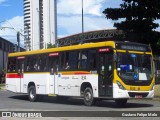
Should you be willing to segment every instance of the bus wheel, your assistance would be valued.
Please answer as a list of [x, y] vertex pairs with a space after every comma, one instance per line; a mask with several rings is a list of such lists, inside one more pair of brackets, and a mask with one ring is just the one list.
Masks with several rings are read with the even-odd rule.
[[126, 105], [127, 101], [127, 99], [115, 99], [115, 101], [117, 105], [118, 106], [122, 107]]
[[36, 90], [35, 86], [30, 86], [28, 92], [29, 99], [31, 102], [35, 102], [36, 100]]
[[84, 104], [87, 106], [92, 106], [94, 103], [93, 93], [91, 88], [89, 87], [87, 87], [84, 91]]

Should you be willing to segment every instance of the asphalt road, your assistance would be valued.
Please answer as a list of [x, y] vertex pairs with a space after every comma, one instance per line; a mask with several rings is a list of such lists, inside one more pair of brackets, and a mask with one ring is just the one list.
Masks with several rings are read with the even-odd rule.
[[[120, 112], [128, 111], [133, 112], [137, 111], [141, 112], [150, 111], [153, 113], [155, 112], [153, 111], [160, 111], [160, 100], [129, 100], [126, 106], [124, 107], [117, 107], [114, 101], [110, 100], [101, 101], [96, 104], [96, 105], [89, 107], [88, 107], [83, 104], [83, 100], [81, 99], [72, 98], [68, 100], [57, 101], [56, 97], [48, 97], [46, 96], [41, 99], [37, 102], [29, 102], [28, 97], [25, 95], [16, 94], [11, 92], [5, 91], [0, 91], [0, 111], [73, 111], [73, 114], [78, 114], [74, 111], [98, 111], [96, 112], [92, 112], [93, 116], [99, 111], [108, 111], [108, 114], [114, 115], [114, 112], [117, 111], [122, 111]], [[60, 120], [68, 120], [68, 117], [67, 119], [62, 117]], [[73, 120], [77, 118], [72, 117], [69, 119]], [[92, 120], [96, 120], [95, 116]], [[117, 118], [113, 118], [109, 120], [113, 120]], [[85, 116], [85, 113], [84, 115], [83, 112], [81, 114]], [[86, 119], [90, 119], [92, 117], [90, 117]], [[139, 119], [135, 117], [134, 117], [134, 119]], [[57, 117], [55, 118], [58, 120], [59, 120]], [[105, 118], [103, 117], [102, 117], [102, 120]], [[123, 116], [120, 118], [119, 118], [120, 120]], [[72, 116], [72, 113], [68, 113], [71, 114]], [[45, 118], [48, 119], [50, 118]]]

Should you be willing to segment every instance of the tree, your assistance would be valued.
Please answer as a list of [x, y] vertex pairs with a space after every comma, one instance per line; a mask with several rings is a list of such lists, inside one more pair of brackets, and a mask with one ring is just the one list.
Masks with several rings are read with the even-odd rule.
[[[153, 30], [160, 26], [159, 25], [159, 24], [154, 22], [155, 20], [160, 19], [160, 0], [122, 0], [123, 2], [124, 3], [120, 4], [120, 8], [108, 8], [103, 11], [104, 15], [105, 14], [107, 19], [117, 20], [121, 20], [121, 22], [118, 22], [114, 23], [114, 27], [115, 27], [118, 29], [123, 30], [126, 35], [126, 39], [130, 39], [128, 40], [133, 41], [144, 43], [152, 43], [153, 41], [153, 35], [155, 35], [157, 36]], [[154, 38], [154, 42], [157, 43], [155, 39]], [[123, 20], [125, 21], [122, 21]]]
[[47, 48], [55, 48], [56, 46], [56, 45], [51, 43], [47, 43]]

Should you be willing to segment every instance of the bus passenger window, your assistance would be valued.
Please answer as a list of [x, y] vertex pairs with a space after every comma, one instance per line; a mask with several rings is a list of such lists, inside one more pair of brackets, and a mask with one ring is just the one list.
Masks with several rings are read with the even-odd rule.
[[9, 58], [8, 60], [8, 64], [7, 71], [10, 72], [16, 72], [16, 58]]
[[87, 57], [87, 52], [83, 51], [82, 54], [81, 63], [81, 67], [79, 68], [84, 69], [88, 68], [87, 67], [87, 59], [88, 55]]
[[70, 53], [69, 51], [69, 56], [68, 65], [66, 65], [70, 67], [68, 68], [72, 70], [77, 70], [78, 69], [79, 55], [79, 51], [71, 51]]
[[65, 52], [61, 54], [61, 66], [62, 70], [77, 70], [78, 68], [79, 57], [78, 59], [79, 55], [79, 51], [68, 51], [70, 52]]
[[47, 59], [46, 60], [47, 55], [46, 54], [42, 54], [40, 55], [36, 55], [28, 56], [27, 63], [26, 71], [33, 71], [31, 72], [36, 71], [34, 72], [38, 71], [36, 72], [42, 72], [47, 71], [47, 67], [46, 63]]
[[70, 68], [69, 63], [67, 61], [65, 67], [66, 70]]
[[27, 61], [26, 65], [27, 63], [27, 69], [26, 70], [27, 72], [31, 72], [36, 71], [37, 66], [36, 63], [36, 56], [28, 56]]
[[81, 61], [81, 65], [80, 68], [83, 69], [88, 69], [92, 70], [96, 69], [96, 65], [97, 67], [96, 62], [96, 50], [94, 49], [90, 49], [92, 50], [88, 50], [82, 51]]
[[[53, 73], [58, 74], [59, 64], [59, 56], [58, 52], [56, 56], [56, 53], [54, 56], [54, 53], [52, 57], [52, 55], [49, 55], [49, 59], [48, 66], [50, 73], [51, 74], [55, 74]], [[52, 53], [51, 52], [51, 54], [52, 54]]]
[[96, 50], [89, 50], [88, 53], [88, 57], [89, 59], [88, 58], [89, 68], [91, 70], [96, 69]]

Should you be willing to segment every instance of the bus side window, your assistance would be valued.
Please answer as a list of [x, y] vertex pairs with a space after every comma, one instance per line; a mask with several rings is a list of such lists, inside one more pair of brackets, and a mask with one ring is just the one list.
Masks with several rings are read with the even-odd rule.
[[96, 69], [96, 58], [97, 60], [96, 53], [96, 49], [92, 49], [94, 50], [89, 50], [88, 53], [88, 65], [90, 66], [88, 66], [90, 70], [92, 70]]
[[17, 71], [19, 74], [24, 72], [24, 69], [25, 57], [19, 59], [19, 57], [17, 57]]
[[69, 51], [61, 53], [61, 66], [62, 70], [76, 70], [80, 67], [78, 67], [80, 61], [80, 57], [79, 53], [81, 52], [78, 51]]
[[81, 69], [86, 69], [87, 67], [87, 63], [88, 55], [86, 51], [82, 51], [81, 60], [80, 70]]
[[36, 71], [37, 65], [36, 60], [36, 56], [30, 55], [32, 56], [28, 56], [27, 59], [26, 65], [27, 67], [26, 71], [29, 72], [31, 72]]
[[47, 54], [41, 54], [40, 56], [39, 54], [39, 59], [37, 59], [38, 66], [39, 66], [38, 70], [42, 72], [47, 71]]
[[42, 72], [47, 71], [47, 54], [42, 54], [38, 55], [34, 55], [28, 56], [26, 66], [26, 71], [29, 71], [34, 72], [32, 71], [38, 72]]
[[[68, 60], [69, 62], [69, 52], [63, 52], [61, 53], [60, 62], [61, 62], [60, 65], [60, 69], [63, 70], [69, 69], [69, 65], [70, 67]], [[68, 66], [68, 67], [67, 68], [67, 66]]]
[[97, 67], [96, 62], [97, 64], [96, 60], [97, 56], [96, 58], [96, 49], [92, 49], [88, 50], [83, 50], [82, 52], [81, 59], [81, 63], [80, 68], [83, 69], [90, 69], [91, 70], [96, 69], [96, 65]]
[[16, 72], [16, 58], [8, 58], [8, 61], [7, 72]]
[[48, 63], [50, 72], [52, 74], [56, 73], [57, 74], [58, 73], [59, 65], [59, 56], [50, 56], [49, 59], [49, 65]]
[[69, 58], [68, 63], [69, 69], [73, 70], [77, 70], [78, 69], [79, 59], [79, 51], [73, 51], [69, 52]]

